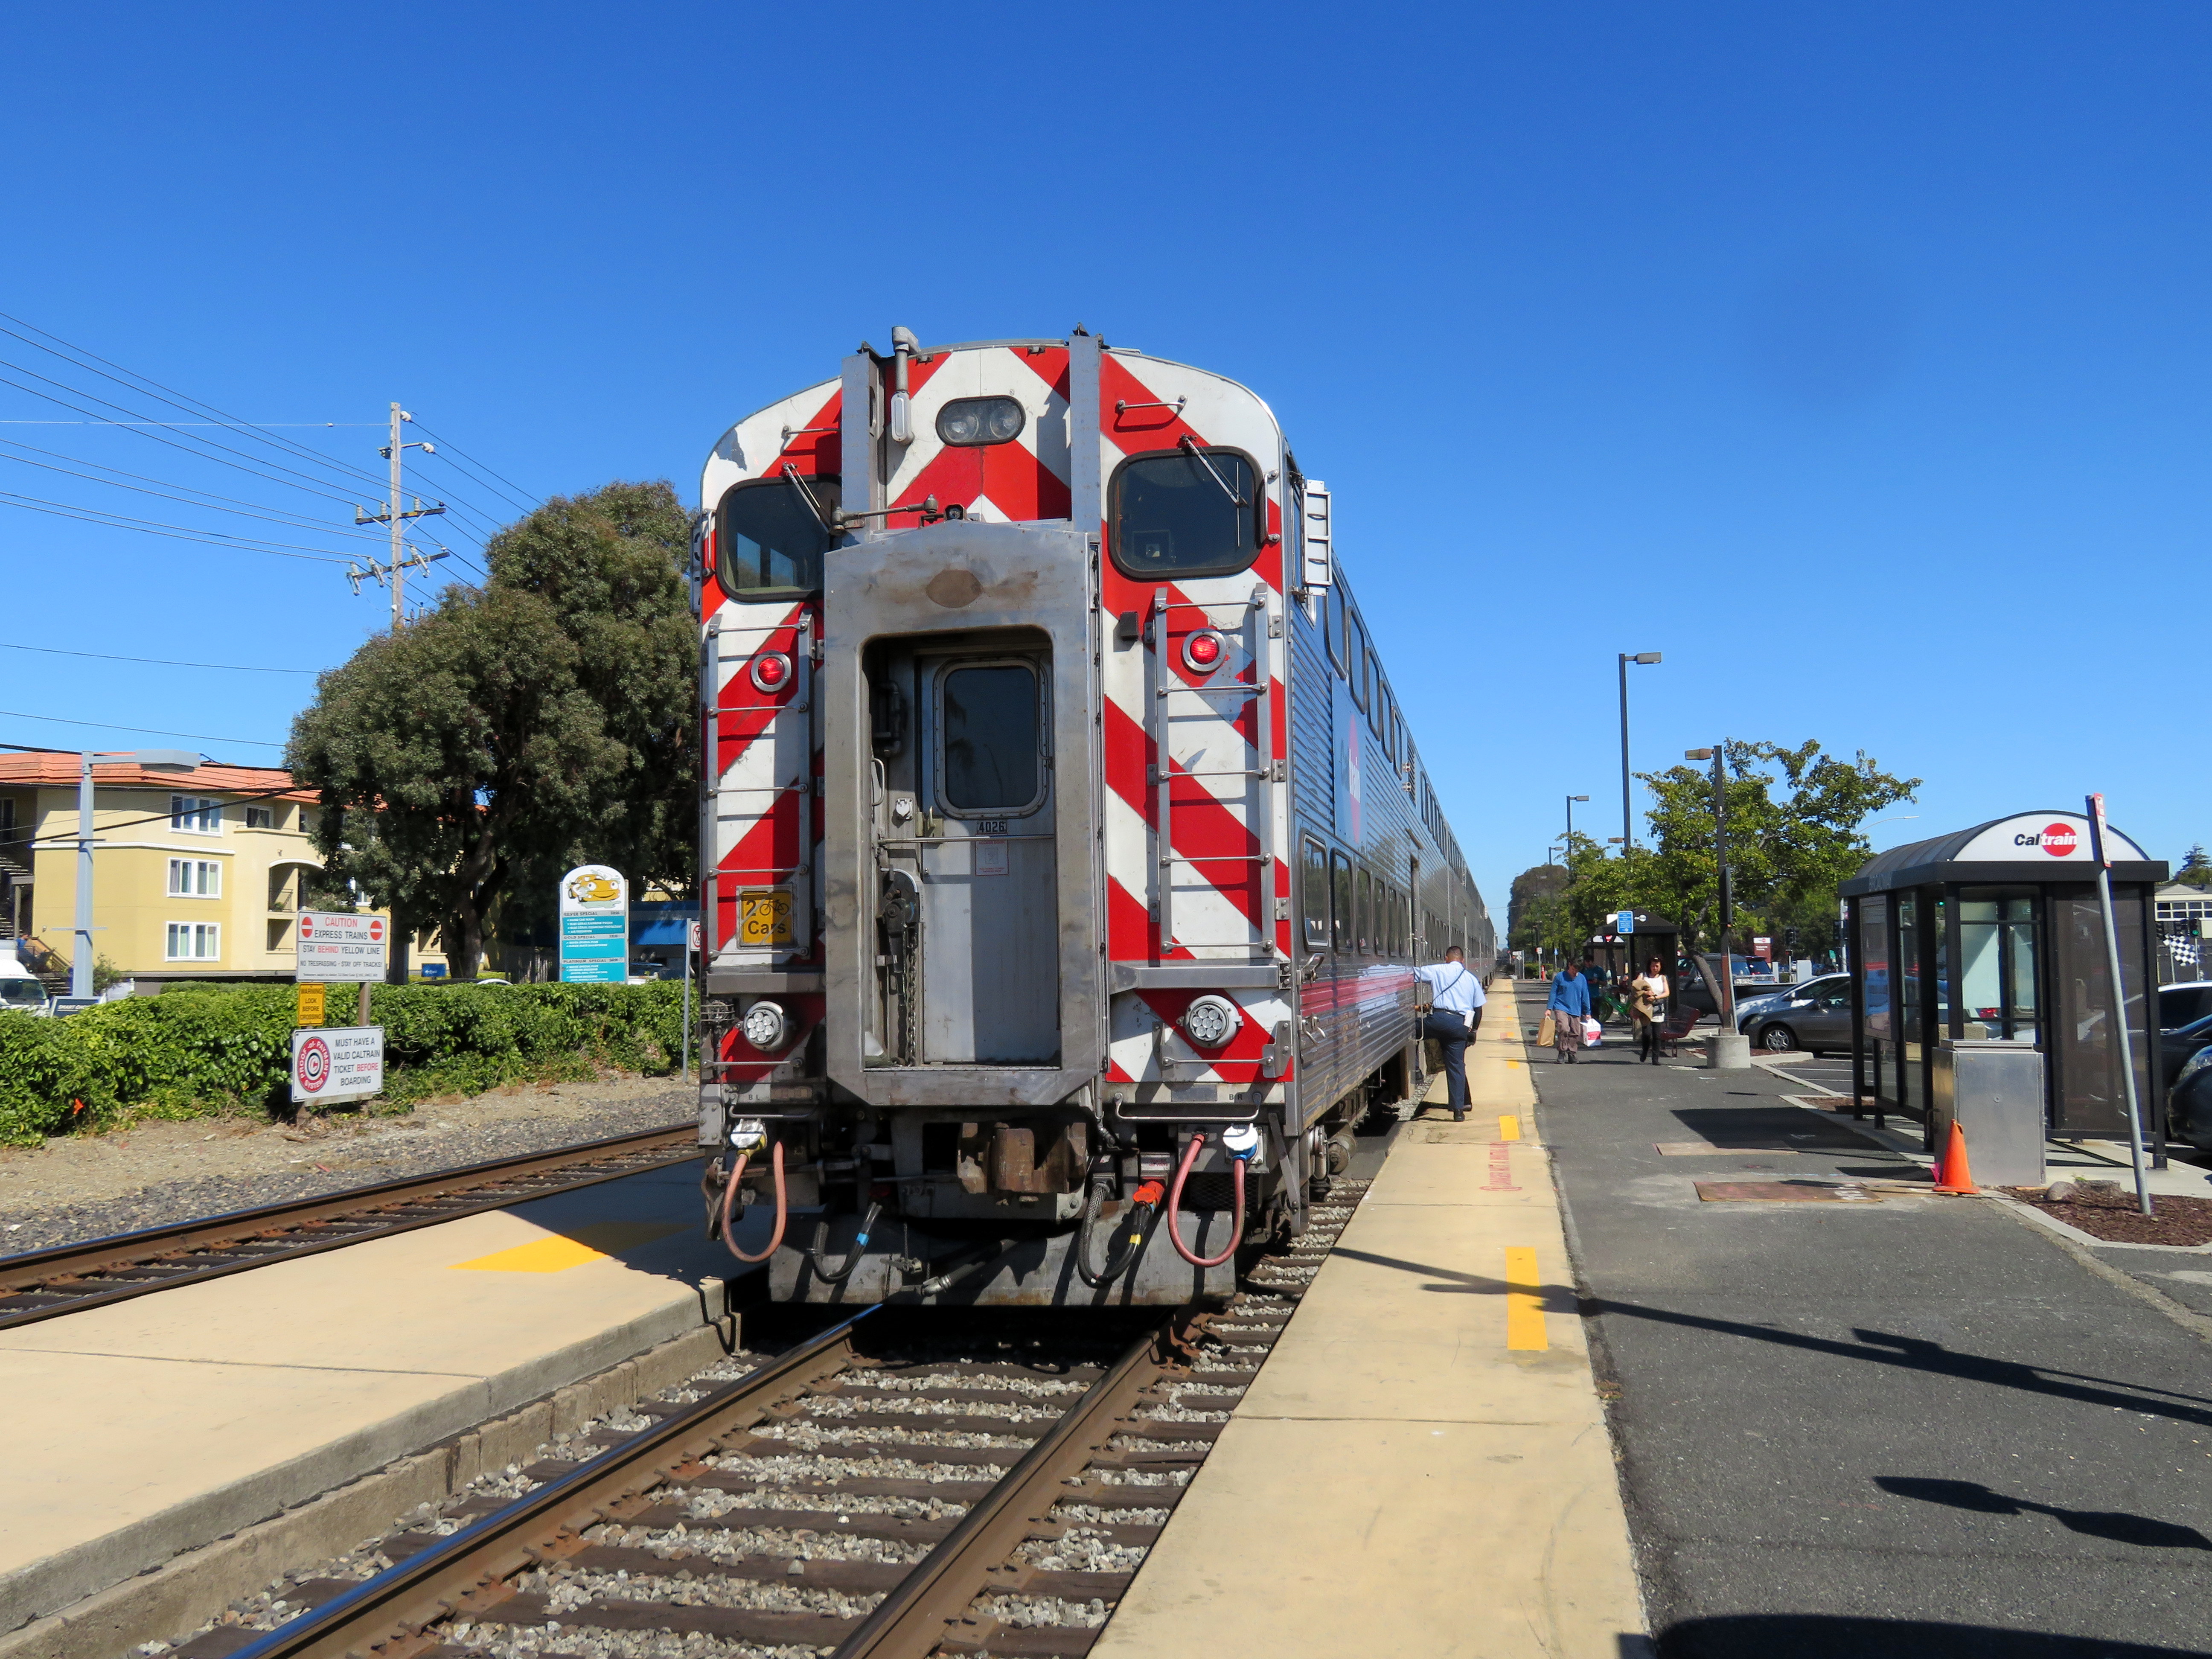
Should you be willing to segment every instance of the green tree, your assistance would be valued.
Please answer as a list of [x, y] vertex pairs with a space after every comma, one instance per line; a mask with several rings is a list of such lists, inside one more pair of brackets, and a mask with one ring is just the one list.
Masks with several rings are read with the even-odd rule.
[[556, 500], [498, 534], [487, 547], [489, 579], [482, 587], [449, 586], [432, 612], [363, 646], [347, 664], [320, 677], [316, 701], [295, 720], [287, 762], [301, 782], [323, 793], [315, 837], [331, 870], [410, 930], [437, 927], [456, 977], [473, 978], [492, 910], [504, 900], [526, 916], [546, 908], [560, 871], [579, 861], [608, 862], [643, 884], [688, 890], [695, 860], [696, 632], [683, 568], [690, 546], [690, 520], [668, 483], [613, 483], [589, 495]]
[[[1855, 762], [1842, 761], [1810, 739], [1794, 748], [1765, 742], [1729, 741], [1723, 754], [1735, 943], [1754, 933], [1778, 936], [1795, 927], [1801, 949], [1813, 953], [1833, 947], [1837, 933], [1837, 890], [1871, 854], [1859, 826], [1885, 806], [1911, 799], [1921, 781], [1884, 774], [1862, 750]], [[1708, 769], [1686, 763], [1642, 776], [1656, 799], [1648, 816], [1653, 845], [1623, 861], [1621, 888], [1638, 903], [1666, 915], [1681, 927], [1685, 949], [1718, 949], [1718, 868], [1714, 852], [1713, 785]]]
[[2201, 889], [2212, 889], [2212, 856], [2208, 855], [2203, 844], [2197, 842], [2190, 848], [2175, 875], [2175, 879], [2181, 883]]

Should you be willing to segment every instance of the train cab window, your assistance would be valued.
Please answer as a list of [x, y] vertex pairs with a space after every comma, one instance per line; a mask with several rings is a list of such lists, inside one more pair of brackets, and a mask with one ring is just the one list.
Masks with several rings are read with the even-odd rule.
[[[821, 587], [823, 556], [833, 540], [823, 522], [838, 507], [839, 478], [827, 475], [797, 484], [787, 478], [753, 481], [735, 486], [725, 494], [716, 511], [712, 573], [725, 592], [733, 597], [797, 595]], [[815, 507], [811, 508], [800, 489], [810, 490]]]
[[1264, 495], [1254, 463], [1237, 451], [1180, 449], [1137, 455], [1123, 462], [1113, 476], [1110, 516], [1114, 562], [1126, 574], [1140, 579], [1165, 574], [1188, 576], [1234, 573], [1250, 566], [1259, 550]]
[[1365, 667], [1369, 655], [1364, 627], [1357, 615], [1347, 611], [1346, 641], [1347, 654], [1346, 665], [1348, 680], [1355, 703], [1364, 710], [1367, 706], [1369, 693], [1365, 678]]
[[1340, 853], [1331, 853], [1330, 857], [1333, 913], [1332, 928], [1334, 949], [1340, 953], [1354, 950], [1354, 886], [1352, 867], [1346, 856]]
[[1333, 940], [1330, 925], [1329, 861], [1327, 851], [1315, 838], [1304, 837], [1302, 843], [1303, 880], [1302, 905], [1304, 947], [1309, 950], [1328, 950]]
[[939, 679], [939, 796], [945, 811], [959, 817], [1026, 813], [1041, 803], [1042, 773], [1041, 702], [1037, 676], [1029, 664], [1003, 662], [947, 668]]

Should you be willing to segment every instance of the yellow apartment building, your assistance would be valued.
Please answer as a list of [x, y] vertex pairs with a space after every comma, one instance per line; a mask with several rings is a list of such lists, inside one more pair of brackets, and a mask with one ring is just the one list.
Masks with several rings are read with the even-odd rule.
[[[282, 769], [204, 762], [191, 771], [152, 770], [133, 763], [94, 763], [94, 952], [148, 989], [178, 980], [291, 979], [294, 972], [294, 927], [310, 878], [323, 867], [312, 840], [319, 798]], [[72, 751], [0, 755], [0, 929], [26, 942], [22, 953], [36, 971], [65, 970], [72, 953], [76, 898], [80, 757]]]

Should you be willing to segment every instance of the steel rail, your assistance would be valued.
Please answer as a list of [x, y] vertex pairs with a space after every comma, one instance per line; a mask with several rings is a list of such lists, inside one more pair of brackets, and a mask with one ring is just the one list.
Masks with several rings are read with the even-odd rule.
[[974, 1504], [951, 1532], [834, 1651], [833, 1659], [927, 1659], [977, 1598], [993, 1590], [989, 1577], [1066, 1494], [1065, 1483], [1107, 1450], [1107, 1443], [1116, 1433], [1127, 1432], [1135, 1401], [1170, 1367], [1178, 1325], [1188, 1323], [1188, 1310], [1142, 1337], [999, 1481], [988, 1496]]
[[418, 1651], [407, 1644], [440, 1620], [486, 1610], [507, 1598], [503, 1580], [574, 1553], [586, 1529], [637, 1506], [652, 1487], [688, 1465], [700, 1462], [762, 1419], [772, 1407], [849, 1366], [854, 1328], [872, 1307], [574, 1469], [287, 1623], [233, 1655], [231, 1659], [345, 1659], [345, 1656]]
[[[638, 1165], [592, 1173], [543, 1188], [487, 1194], [477, 1201], [442, 1206], [434, 1212], [377, 1220], [374, 1212], [555, 1171], [568, 1165], [595, 1163], [692, 1141], [696, 1127], [685, 1123], [475, 1164], [0, 1258], [0, 1297], [51, 1288], [70, 1299], [48, 1305], [0, 1311], [0, 1330], [367, 1241], [640, 1173]], [[264, 1241], [276, 1248], [232, 1261], [198, 1265], [163, 1279], [75, 1291], [65, 1282], [79, 1276], [132, 1267], [158, 1267], [166, 1257]], [[285, 1232], [353, 1217], [372, 1224], [343, 1236], [286, 1243]]]

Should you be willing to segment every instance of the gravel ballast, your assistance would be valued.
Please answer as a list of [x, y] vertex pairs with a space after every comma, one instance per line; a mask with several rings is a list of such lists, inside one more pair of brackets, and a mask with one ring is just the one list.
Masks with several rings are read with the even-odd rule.
[[696, 1112], [696, 1093], [665, 1078], [514, 1087], [465, 1100], [422, 1104], [408, 1114], [383, 1116], [343, 1112], [285, 1123], [243, 1119], [149, 1121], [106, 1134], [52, 1139], [41, 1147], [0, 1150], [0, 1255], [14, 1254], [352, 1188], [684, 1121]]

